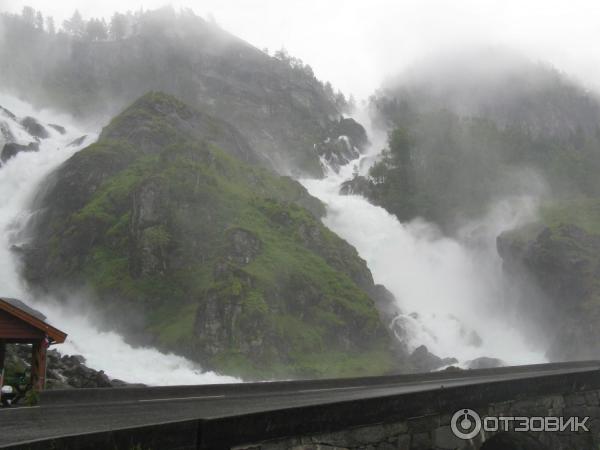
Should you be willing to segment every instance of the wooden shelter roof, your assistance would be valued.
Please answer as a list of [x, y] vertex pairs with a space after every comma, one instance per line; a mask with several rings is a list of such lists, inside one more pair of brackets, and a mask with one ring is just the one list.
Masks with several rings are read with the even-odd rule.
[[67, 334], [60, 330], [52, 326], [45, 321], [46, 317], [40, 312], [30, 307], [20, 300], [8, 298], [0, 298], [0, 322], [6, 322], [5, 326], [0, 327], [0, 339], [7, 340], [42, 340], [46, 335], [50, 339], [52, 343], [62, 343], [65, 341]]

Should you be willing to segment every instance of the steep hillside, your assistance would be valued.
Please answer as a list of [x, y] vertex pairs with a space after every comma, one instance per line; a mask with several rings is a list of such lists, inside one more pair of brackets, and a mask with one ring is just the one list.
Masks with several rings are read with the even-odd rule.
[[374, 374], [392, 370], [397, 359], [391, 352], [392, 340], [379, 318], [374, 300], [382, 301], [370, 273], [355, 249], [324, 227], [319, 220], [325, 209], [299, 183], [243, 161], [254, 161], [255, 154], [231, 125], [194, 109], [165, 94], [149, 93], [137, 101], [106, 126], [97, 142], [73, 156], [51, 176], [37, 197], [39, 211], [29, 227], [31, 242], [19, 249], [23, 256], [25, 277], [33, 287], [54, 292], [90, 292], [89, 298], [109, 323], [135, 341], [178, 352], [221, 372], [249, 377], [278, 377]]
[[600, 196], [600, 185], [597, 174], [600, 170], [600, 103], [597, 97], [553, 69], [500, 51], [453, 56], [415, 69], [380, 91], [372, 100], [371, 106], [376, 121], [387, 130], [397, 130], [391, 135], [388, 150], [366, 179], [358, 179], [346, 186], [345, 190], [363, 192], [373, 201], [385, 207], [404, 221], [419, 215], [434, 221], [449, 230], [469, 217], [480, 217], [495, 200], [511, 196], [548, 194], [563, 199], [581, 195], [592, 197]]
[[[544, 316], [549, 317], [545, 326], [551, 339], [548, 357], [552, 360], [596, 359], [600, 357], [600, 351], [597, 344], [600, 340], [600, 200], [574, 200], [561, 204], [554, 204], [542, 208], [539, 222], [501, 235], [498, 239], [498, 250], [504, 260], [504, 266], [507, 272], [518, 278], [531, 277], [543, 293]], [[539, 311], [533, 312], [539, 316]]]
[[597, 97], [563, 73], [544, 63], [533, 61], [511, 50], [497, 47], [451, 52], [426, 60], [396, 78], [389, 80], [376, 96], [376, 104], [383, 115], [381, 119], [393, 122], [406, 120], [408, 115], [421, 114], [443, 110], [451, 111], [461, 117], [478, 117], [492, 121], [502, 128], [517, 128], [526, 131], [534, 137], [542, 136], [566, 139], [579, 132], [588, 134], [596, 132], [600, 118], [600, 108]]
[[465, 222], [483, 217], [498, 200], [529, 195], [542, 203], [537, 222], [501, 235], [497, 246], [504, 263], [505, 272], [521, 292], [520, 313], [549, 344], [548, 356], [552, 361], [599, 358], [597, 342], [600, 337], [600, 217], [598, 208], [600, 196], [600, 103], [597, 96], [550, 67], [528, 61], [511, 53], [487, 49], [489, 51], [452, 55], [416, 68], [389, 84], [372, 99], [373, 114], [380, 126], [390, 130], [387, 148], [366, 176], [358, 176], [342, 185], [342, 193], [360, 193], [406, 222], [419, 215], [435, 222], [452, 236]]
[[[343, 95], [334, 93], [330, 85], [318, 82], [309, 66], [283, 52], [271, 56], [188, 11], [177, 13], [169, 8], [126, 15], [116, 14], [109, 28], [94, 20], [86, 21], [75, 15], [59, 33], [30, 21], [27, 16], [0, 15], [0, 59], [11, 63], [1, 71], [0, 88], [8, 89], [37, 105], [63, 109], [80, 118], [93, 118], [99, 115], [112, 116], [140, 96], [151, 90], [162, 91], [183, 99], [189, 104], [234, 124], [267, 165], [283, 173], [299, 172], [320, 175], [322, 170], [315, 146], [339, 137], [340, 116], [349, 107]], [[361, 142], [351, 142], [359, 148]]]

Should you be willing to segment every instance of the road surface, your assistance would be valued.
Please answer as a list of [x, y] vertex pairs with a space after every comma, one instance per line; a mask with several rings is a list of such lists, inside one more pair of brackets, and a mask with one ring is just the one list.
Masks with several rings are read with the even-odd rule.
[[431, 374], [328, 380], [224, 385], [141, 388], [87, 389], [45, 393], [38, 407], [25, 407], [0, 408], [0, 449], [19, 443], [63, 436], [97, 432], [170, 422], [230, 417], [251, 413], [296, 408], [311, 405], [323, 405], [356, 400], [395, 396], [410, 393], [446, 389], [452, 387], [593, 371], [600, 370], [600, 362], [587, 362], [538, 365], [468, 371], [440, 372]]

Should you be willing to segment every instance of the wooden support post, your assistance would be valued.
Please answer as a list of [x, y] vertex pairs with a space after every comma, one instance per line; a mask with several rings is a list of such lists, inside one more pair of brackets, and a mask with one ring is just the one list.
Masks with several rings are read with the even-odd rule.
[[4, 385], [4, 381], [5, 373], [4, 369], [5, 367], [6, 343], [4, 341], [0, 340], [0, 388]]
[[46, 346], [41, 342], [35, 342], [32, 347], [31, 377], [32, 390], [41, 391], [45, 388], [46, 368]]
[[0, 373], [1, 373], [5, 366], [6, 345], [6, 344], [4, 341], [0, 340]]

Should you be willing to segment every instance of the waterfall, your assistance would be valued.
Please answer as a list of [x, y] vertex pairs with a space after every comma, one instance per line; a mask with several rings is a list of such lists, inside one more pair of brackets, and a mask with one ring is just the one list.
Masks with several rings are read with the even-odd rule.
[[[32, 142], [39, 144], [39, 150], [21, 152], [6, 161], [0, 168], [0, 253], [0, 296], [20, 298], [41, 311], [48, 317], [48, 321], [68, 333], [67, 341], [56, 348], [63, 354], [82, 354], [90, 367], [103, 370], [112, 378], [117, 378], [127, 382], [153, 385], [222, 383], [240, 381], [235, 378], [202, 371], [197, 365], [180, 356], [162, 353], [155, 349], [129, 346], [117, 333], [98, 330], [92, 316], [71, 309], [48, 298], [33, 298], [20, 278], [18, 261], [11, 250], [15, 238], [31, 214], [30, 205], [37, 188], [47, 175], [79, 150], [95, 141], [97, 134], [80, 128], [71, 117], [43, 110], [38, 112], [30, 105], [6, 94], [0, 95], [0, 132], [0, 151], [6, 141], [26, 145]], [[24, 117], [32, 117], [44, 127], [49, 136], [38, 140], [20, 123]], [[82, 136], [87, 136], [81, 142], [77, 141]], [[61, 126], [55, 128], [48, 124]]]
[[[495, 238], [501, 232], [526, 222], [535, 216], [536, 202], [534, 197], [509, 198], [497, 203], [484, 218], [470, 223], [454, 238], [446, 237], [432, 224], [418, 218], [408, 223], [401, 223], [392, 215], [357, 195], [339, 195], [339, 185], [357, 170], [365, 173], [377, 152], [371, 152], [346, 165], [337, 172], [330, 170], [325, 178], [300, 180], [311, 194], [321, 199], [327, 206], [326, 225], [356, 248], [366, 261], [377, 283], [384, 284], [395, 296], [402, 314], [395, 319], [396, 330], [403, 330], [398, 336], [411, 350], [423, 344], [440, 357], [456, 357], [462, 365], [479, 356], [497, 357], [509, 364], [544, 362], [543, 351], [525, 337], [495, 247]], [[20, 268], [11, 247], [31, 213], [30, 206], [37, 188], [47, 175], [75, 153], [95, 140], [97, 134], [80, 128], [71, 117], [47, 111], [36, 111], [31, 106], [8, 95], [0, 95], [0, 130], [0, 144], [9, 141], [24, 145], [38, 141], [39, 150], [19, 152], [0, 166], [0, 295], [23, 299], [48, 316], [48, 320], [69, 334], [68, 341], [57, 349], [64, 353], [83, 355], [91, 367], [104, 370], [110, 377], [153, 385], [235, 382], [234, 378], [203, 371], [197, 365], [179, 356], [163, 353], [151, 348], [133, 348], [116, 333], [100, 330], [91, 315], [71, 310], [49, 298], [32, 298], [20, 277]], [[26, 116], [34, 117], [50, 133], [48, 138], [36, 140], [19, 121]], [[48, 124], [58, 124], [66, 129], [54, 128]], [[86, 135], [81, 143], [76, 140]]]
[[[373, 205], [359, 195], [343, 195], [339, 193], [341, 183], [350, 178], [356, 170], [365, 173], [381, 147], [373, 146], [371, 151], [337, 171], [329, 170], [325, 179], [306, 179], [300, 180], [312, 195], [322, 200], [327, 206], [327, 214], [323, 221], [328, 227], [355, 247], [372, 272], [376, 283], [384, 284], [394, 295], [402, 313], [395, 320], [396, 330], [403, 330], [397, 335], [410, 350], [424, 344], [432, 352], [441, 357], [455, 357], [463, 367], [471, 360], [483, 356], [498, 358], [509, 364], [521, 364], [545, 362], [544, 352], [526, 336], [519, 320], [519, 313], [513, 297], [515, 292], [502, 270], [500, 258], [496, 250], [496, 237], [501, 233], [535, 218], [537, 202], [534, 196], [505, 199], [492, 207], [488, 215], [464, 226], [458, 238], [445, 237], [435, 225], [418, 218], [408, 223], [402, 223], [384, 209]], [[376, 141], [381, 145], [383, 139], [379, 135]]]

